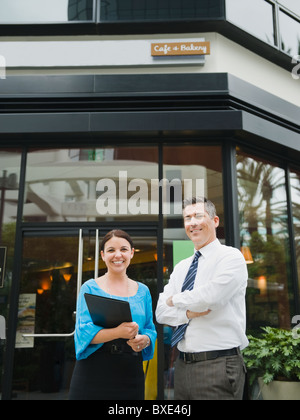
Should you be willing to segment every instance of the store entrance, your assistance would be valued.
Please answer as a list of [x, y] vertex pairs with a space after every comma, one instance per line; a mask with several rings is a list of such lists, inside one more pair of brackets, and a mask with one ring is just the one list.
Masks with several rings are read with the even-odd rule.
[[[68, 399], [69, 386], [75, 362], [74, 341], [74, 336], [76, 301], [81, 284], [88, 280], [104, 273], [107, 269], [99, 256], [99, 244], [102, 238], [110, 229], [97, 230], [93, 228], [75, 229], [45, 230], [27, 230], [23, 232], [22, 271], [19, 297], [18, 318], [16, 334], [12, 388], [12, 399], [48, 400]], [[143, 229], [132, 226], [125, 229], [132, 236], [136, 252], [128, 273], [130, 277], [147, 285], [151, 291], [154, 306], [156, 305], [157, 287], [157, 232], [155, 228]], [[157, 389], [157, 372], [152, 379], [151, 389]]]

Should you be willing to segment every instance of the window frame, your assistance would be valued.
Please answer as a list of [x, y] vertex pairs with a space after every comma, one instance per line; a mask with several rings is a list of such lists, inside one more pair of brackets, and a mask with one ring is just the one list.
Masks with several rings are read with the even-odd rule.
[[290, 54], [283, 50], [282, 47], [283, 39], [283, 35], [280, 24], [280, 14], [284, 14], [285, 15], [289, 18], [299, 23], [299, 34], [300, 32], [300, 17], [299, 17], [295, 14], [289, 11], [290, 10], [278, 5], [277, 12], [277, 20], [278, 34], [279, 50], [290, 57], [294, 56], [294, 54], [292, 53]]
[[67, 21], [44, 21], [46, 22], [40, 21], [31, 21], [23, 22], [15, 21], [9, 22], [1, 21], [1, 17], [0, 20], [0, 29], [3, 25], [5, 27], [10, 26], [14, 27], [16, 29], [17, 26], [26, 27], [47, 26], [45, 27], [56, 26], [63, 27], [61, 26], [72, 24], [70, 25], [78, 24], [95, 23], [97, 18], [97, 5], [99, 0], [92, 0], [93, 6], [92, 4], [93, 11], [92, 15], [93, 15], [91, 20], [87, 20]]

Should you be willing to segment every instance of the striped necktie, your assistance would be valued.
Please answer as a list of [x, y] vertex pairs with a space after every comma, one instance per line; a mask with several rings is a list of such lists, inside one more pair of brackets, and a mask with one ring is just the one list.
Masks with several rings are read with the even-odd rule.
[[[182, 287], [182, 292], [186, 290], [192, 290], [194, 286], [195, 279], [198, 267], [198, 262], [200, 255], [201, 257], [201, 252], [197, 251], [194, 256], [194, 258], [186, 277]], [[171, 346], [173, 347], [180, 341], [181, 341], [184, 336], [186, 328], [187, 328], [188, 324], [184, 324], [179, 326], [178, 327], [173, 333], [171, 340]]]

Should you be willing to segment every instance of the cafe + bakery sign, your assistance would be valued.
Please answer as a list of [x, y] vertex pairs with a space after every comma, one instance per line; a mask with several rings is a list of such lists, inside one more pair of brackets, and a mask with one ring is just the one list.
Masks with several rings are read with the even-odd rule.
[[204, 42], [175, 42], [153, 43], [151, 45], [151, 54], [153, 57], [164, 56], [177, 56], [206, 55], [210, 55], [210, 42]]

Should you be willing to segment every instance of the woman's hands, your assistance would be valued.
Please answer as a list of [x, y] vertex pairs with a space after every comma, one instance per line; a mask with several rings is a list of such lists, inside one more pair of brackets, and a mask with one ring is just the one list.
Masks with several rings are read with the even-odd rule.
[[95, 336], [91, 342], [91, 344], [100, 344], [115, 340], [121, 338], [129, 340], [134, 338], [138, 333], [139, 327], [137, 323], [133, 322], [125, 322], [114, 328], [100, 330]]
[[127, 344], [136, 352], [140, 352], [150, 344], [150, 338], [146, 335], [142, 335], [138, 334], [139, 328], [138, 324], [134, 322], [130, 322], [130, 323], [125, 322], [116, 327], [116, 333], [118, 337], [119, 338], [128, 339]]
[[138, 324], [134, 322], [125, 322], [116, 327], [116, 332], [117, 338], [128, 339], [130, 340], [135, 338], [137, 336], [139, 328]]
[[142, 335], [138, 334], [136, 337], [128, 341], [127, 340], [127, 344], [134, 350], [132, 351], [138, 352], [142, 351], [145, 348], [150, 344], [150, 338], [146, 335]]
[[140, 352], [150, 344], [150, 340], [148, 336], [146, 335], [142, 335], [138, 334], [139, 327], [137, 323], [133, 322], [129, 322], [131, 323], [124, 323], [120, 324], [117, 328], [118, 332], [117, 333], [119, 337], [119, 338], [128, 339], [127, 344], [136, 352]]

